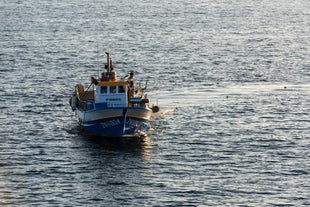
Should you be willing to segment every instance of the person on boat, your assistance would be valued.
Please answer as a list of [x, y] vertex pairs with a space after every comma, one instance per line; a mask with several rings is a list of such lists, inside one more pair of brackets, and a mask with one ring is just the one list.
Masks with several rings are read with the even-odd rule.
[[130, 101], [130, 99], [134, 97], [135, 91], [134, 86], [134, 82], [133, 81], [129, 81], [128, 90], [128, 100], [129, 106], [131, 106]]
[[96, 78], [92, 76], [91, 79], [91, 83], [95, 85], [99, 84], [98, 83], [97, 79]]
[[131, 70], [130, 75], [127, 81], [129, 84], [132, 80], [133, 83], [134, 79], [134, 72], [132, 71]]
[[132, 81], [130, 81], [128, 87], [128, 92], [131, 94], [129, 96], [130, 98], [134, 96], [135, 89], [134, 88], [134, 82]]

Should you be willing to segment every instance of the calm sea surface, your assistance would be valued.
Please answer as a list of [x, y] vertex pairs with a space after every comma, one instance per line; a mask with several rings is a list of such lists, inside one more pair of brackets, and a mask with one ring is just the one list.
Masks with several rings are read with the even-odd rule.
[[[310, 206], [310, 11], [309, 0], [250, 0], [246, 1], [176, 0], [119, 0], [69, 0], [0, 0], [0, 124], [0, 206], [220, 206]], [[119, 75], [124, 75], [131, 70], [136, 71], [136, 80], [149, 80], [148, 96], [161, 105], [161, 111], [153, 117], [152, 124], [148, 137], [141, 139], [98, 139], [82, 132], [68, 104], [68, 99], [77, 83], [89, 84], [89, 77], [102, 71], [106, 51], [110, 52]]]

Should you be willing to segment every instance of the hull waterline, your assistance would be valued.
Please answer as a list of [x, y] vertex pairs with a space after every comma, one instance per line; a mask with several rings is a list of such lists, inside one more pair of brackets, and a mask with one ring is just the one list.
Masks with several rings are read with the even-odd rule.
[[113, 137], [136, 137], [145, 136], [147, 131], [150, 126], [149, 123], [149, 118], [152, 111], [145, 109], [135, 109], [134, 111], [131, 109], [125, 108], [123, 109], [109, 109], [96, 111], [92, 111], [84, 112], [86, 111], [77, 110], [78, 118], [80, 124], [83, 129], [84, 130], [89, 133], [100, 136]]

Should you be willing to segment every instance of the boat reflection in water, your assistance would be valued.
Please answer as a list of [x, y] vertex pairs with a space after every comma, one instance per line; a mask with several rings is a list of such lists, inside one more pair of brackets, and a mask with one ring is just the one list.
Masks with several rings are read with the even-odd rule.
[[144, 136], [132, 138], [116, 137], [106, 137], [90, 135], [87, 131], [81, 131], [79, 138], [79, 145], [81, 145], [85, 148], [89, 149], [88, 152], [91, 152], [92, 156], [95, 155], [100, 156], [105, 155], [103, 156], [119, 155], [123, 156], [126, 155], [144, 159], [149, 159], [151, 155], [152, 143], [152, 139], [148, 136]]

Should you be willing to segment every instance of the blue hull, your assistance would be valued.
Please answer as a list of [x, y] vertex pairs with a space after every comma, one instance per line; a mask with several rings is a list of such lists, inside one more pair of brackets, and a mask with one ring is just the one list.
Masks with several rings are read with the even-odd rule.
[[[123, 109], [123, 112], [121, 116], [116, 116], [102, 117], [93, 121], [89, 120], [87, 122], [80, 120], [80, 124], [84, 130], [92, 134], [99, 135], [99, 136], [116, 137], [134, 137], [145, 136], [148, 129], [150, 125], [148, 120], [146, 119], [134, 117], [130, 117], [126, 116], [127, 110], [128, 109]], [[92, 112], [95, 113], [97, 112]]]
[[126, 118], [125, 121], [123, 117], [114, 117], [114, 118], [96, 121], [92, 122], [84, 123], [80, 123], [84, 130], [93, 134], [104, 136], [114, 137], [133, 136], [143, 136], [149, 127], [149, 125], [148, 121], [131, 118]]

